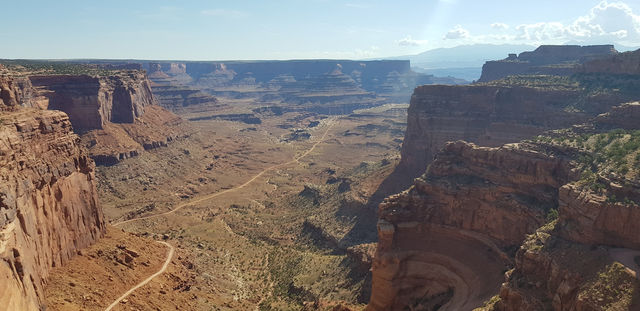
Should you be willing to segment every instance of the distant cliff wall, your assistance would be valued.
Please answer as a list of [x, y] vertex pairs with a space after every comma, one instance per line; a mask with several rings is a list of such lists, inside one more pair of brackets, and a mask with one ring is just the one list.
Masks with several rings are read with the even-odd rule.
[[410, 71], [410, 65], [409, 61], [401, 60], [363, 61], [341, 60], [292, 60], [290, 61], [266, 61], [244, 62], [190, 62], [186, 63], [186, 72], [195, 79], [199, 79], [202, 75], [217, 71], [232, 71], [239, 75], [250, 73], [259, 82], [266, 82], [280, 75], [290, 75], [297, 79], [303, 78], [307, 76], [322, 75], [333, 71], [339, 64], [343, 73], [349, 74], [355, 71], [361, 72], [365, 80], [371, 80], [377, 77], [385, 76], [389, 73], [395, 71], [401, 73], [405, 73]]
[[94, 129], [102, 129], [106, 122], [119, 123], [133, 123], [136, 118], [143, 115], [145, 106], [156, 104], [149, 83], [143, 71], [129, 71], [118, 75], [94, 77], [85, 75], [65, 75], [31, 76], [30, 79], [34, 86], [50, 91], [45, 94], [49, 99], [49, 109], [61, 110], [68, 114], [73, 125], [77, 130], [82, 131]]
[[194, 85], [206, 89], [214, 89], [231, 86], [244, 86], [278, 87], [288, 83], [305, 80], [333, 73], [337, 70], [355, 81], [358, 87], [367, 91], [388, 92], [399, 87], [408, 92], [420, 82], [429, 80], [426, 75], [417, 74], [411, 71], [409, 60], [354, 61], [350, 60], [289, 60], [287, 61], [252, 61], [240, 62], [236, 61], [220, 62], [186, 62], [182, 63], [166, 62], [152, 62], [145, 64], [153, 78], [153, 73], [160, 71], [175, 79], [181, 83]]
[[125, 70], [123, 71], [113, 71], [111, 75], [99, 76], [77, 75], [63, 75], [31, 76], [27, 81], [32, 84], [36, 94], [48, 99], [48, 104], [41, 108], [63, 111], [68, 115], [74, 130], [81, 135], [83, 145], [87, 147], [92, 158], [100, 165], [113, 165], [124, 159], [135, 156], [146, 150], [166, 145], [175, 138], [186, 135], [186, 126], [182, 119], [170, 112], [158, 106], [158, 102], [152, 92], [151, 84], [143, 70]]
[[[533, 137], [549, 129], [566, 127], [588, 120], [589, 114], [577, 112], [569, 112], [564, 109], [570, 103], [578, 100], [579, 95], [578, 91], [548, 90], [525, 87], [512, 87], [472, 85], [470, 86], [423, 86], [416, 88], [412, 97], [408, 113], [408, 124], [401, 152], [402, 156], [400, 167], [406, 175], [407, 180], [421, 175], [432, 160], [434, 156], [448, 141], [463, 140], [476, 143], [482, 146], [497, 146]], [[607, 103], [609, 99], [603, 99], [597, 102]], [[612, 103], [618, 99], [610, 99]]]
[[523, 52], [518, 55], [513, 54], [509, 57], [503, 60], [489, 61], [484, 64], [479, 82], [486, 82], [503, 78], [510, 75], [533, 74], [569, 75], [578, 71], [581, 64], [594, 59], [607, 57], [618, 53], [612, 45], [579, 46], [575, 45], [542, 45], [533, 51]]
[[598, 73], [621, 74], [637, 75], [640, 74], [640, 50], [622, 53], [605, 58], [593, 60], [585, 63], [580, 69], [581, 72], [590, 73]]

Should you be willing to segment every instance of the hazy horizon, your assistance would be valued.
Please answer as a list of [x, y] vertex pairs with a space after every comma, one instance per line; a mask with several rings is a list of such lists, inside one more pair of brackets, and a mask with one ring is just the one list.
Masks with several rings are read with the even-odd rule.
[[370, 59], [417, 54], [428, 50], [474, 44], [526, 44], [534, 46], [545, 44], [612, 44], [633, 47], [640, 46], [640, 3], [629, 1], [541, 1], [527, 5], [506, 1], [487, 3], [465, 0], [403, 1], [398, 2], [317, 0], [303, 2], [290, 0], [267, 4], [256, 1], [217, 3], [202, 1], [179, 3], [170, 0], [125, 2], [119, 1], [92, 3], [76, 0], [67, 2], [25, 1], [3, 5], [4, 16], [0, 23], [0, 39], [4, 42], [0, 57], [4, 59], [126, 59], [149, 60], [278, 60], [301, 59]]

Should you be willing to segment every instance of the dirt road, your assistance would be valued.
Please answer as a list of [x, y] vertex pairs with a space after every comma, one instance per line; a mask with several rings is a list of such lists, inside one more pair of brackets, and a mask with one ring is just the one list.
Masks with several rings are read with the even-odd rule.
[[152, 279], [158, 276], [164, 272], [167, 268], [173, 257], [175, 250], [173, 246], [165, 242], [161, 241], [155, 241], [161, 243], [167, 246], [168, 248], [167, 258], [164, 263], [161, 269], [146, 279], [136, 285], [130, 289], [118, 298], [110, 305], [104, 311], [110, 311], [124, 299], [136, 290], [150, 282]]
[[241, 185], [228, 189], [197, 198], [193, 200], [178, 204], [174, 208], [169, 211], [157, 214], [140, 217], [112, 223], [113, 226], [117, 226], [132, 222], [159, 217], [171, 214], [187, 206], [203, 202], [234, 191], [244, 188], [266, 173], [275, 169], [295, 163], [299, 163], [299, 160], [305, 157], [315, 150], [318, 145], [324, 141], [330, 129], [334, 126], [337, 121], [335, 119], [329, 121], [329, 125], [321, 137], [304, 153], [287, 162], [279, 164], [266, 168]]

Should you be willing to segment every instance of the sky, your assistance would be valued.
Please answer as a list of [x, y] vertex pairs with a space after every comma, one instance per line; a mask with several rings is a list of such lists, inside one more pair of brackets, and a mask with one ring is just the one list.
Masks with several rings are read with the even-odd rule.
[[320, 58], [361, 59], [416, 54], [430, 49], [478, 43], [505, 44], [590, 44], [613, 43], [629, 46], [640, 46], [640, 0], [611, 1], [591, 0], [484, 1], [474, 0], [397, 0], [391, 1], [369, 0], [251, 0], [220, 1], [210, 0], [112, 0], [104, 1], [82, 0], [0, 0], [0, 58], [19, 58], [60, 59], [83, 58], [188, 60], [285, 59], [305, 59]]

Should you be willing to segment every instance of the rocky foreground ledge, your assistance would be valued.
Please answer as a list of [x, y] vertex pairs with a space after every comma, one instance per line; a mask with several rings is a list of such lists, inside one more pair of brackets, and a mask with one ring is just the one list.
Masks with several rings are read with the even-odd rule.
[[640, 158], [640, 134], [637, 123], [630, 119], [640, 111], [640, 104], [622, 104], [584, 124], [568, 129], [550, 132], [549, 136], [540, 136], [534, 140], [497, 147], [482, 147], [462, 141], [448, 143], [436, 156], [424, 175], [416, 179], [408, 190], [388, 198], [380, 205], [378, 228], [379, 242], [373, 264], [373, 283], [371, 300], [367, 310], [471, 310], [475, 308], [482, 310], [638, 310], [640, 303], [636, 298], [639, 290], [640, 256], [640, 187], [638, 165]]
[[9, 310], [38, 310], [43, 308], [44, 302], [43, 288], [51, 268], [65, 264], [78, 250], [90, 245], [105, 233], [105, 221], [97, 198], [93, 162], [88, 155], [78, 144], [78, 138], [72, 131], [71, 123], [67, 115], [59, 111], [50, 111], [25, 108], [9, 113], [3, 99], [0, 105], [5, 111], [0, 112], [0, 256], [0, 305]]

